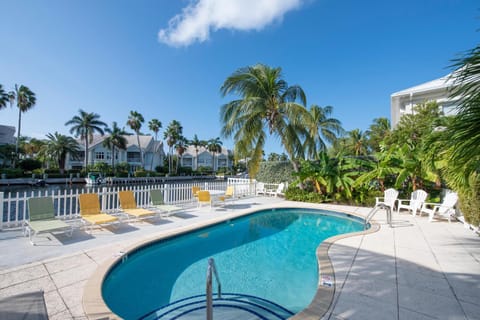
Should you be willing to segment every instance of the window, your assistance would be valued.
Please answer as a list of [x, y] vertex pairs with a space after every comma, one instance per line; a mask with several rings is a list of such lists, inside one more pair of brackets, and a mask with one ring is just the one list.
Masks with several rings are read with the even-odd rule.
[[141, 159], [140, 152], [127, 152], [127, 162], [136, 162], [140, 163], [141, 161]]
[[95, 160], [103, 160], [105, 159], [105, 155], [104, 152], [95, 152]]

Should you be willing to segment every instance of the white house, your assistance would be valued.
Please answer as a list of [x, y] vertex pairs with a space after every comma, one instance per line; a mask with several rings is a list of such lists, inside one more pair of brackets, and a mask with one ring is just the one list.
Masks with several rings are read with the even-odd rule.
[[233, 155], [232, 151], [226, 148], [222, 147], [222, 151], [219, 153], [215, 153], [215, 158], [213, 153], [208, 151], [205, 147], [198, 147], [198, 153], [194, 146], [189, 146], [184, 153], [181, 158], [180, 165], [184, 167], [189, 167], [193, 169], [191, 170], [196, 170], [201, 167], [206, 167], [211, 168], [215, 171], [221, 168], [231, 168], [233, 164]]
[[455, 100], [450, 98], [451, 90], [454, 86], [455, 78], [452, 76], [453, 72], [443, 77], [394, 93], [391, 96], [391, 123], [394, 128], [399, 122], [401, 117], [405, 114], [414, 114], [413, 107], [419, 104], [431, 101], [436, 101], [444, 115], [451, 115], [455, 114], [459, 101], [458, 99]]
[[11, 126], [0, 125], [0, 145], [9, 144], [14, 144], [16, 143], [15, 134], [15, 127]]
[[[154, 171], [156, 166], [163, 166], [163, 161], [165, 156], [162, 141], [155, 141], [152, 136], [140, 135], [140, 144], [144, 158], [144, 169]], [[127, 146], [126, 150], [116, 150], [115, 155], [115, 164], [127, 162], [130, 166], [130, 171], [134, 171], [141, 167], [142, 165], [140, 149], [139, 149], [136, 135], [126, 135], [127, 142]], [[101, 162], [111, 164], [112, 158], [112, 154], [111, 149], [103, 146], [103, 142], [108, 135], [103, 136], [94, 136], [93, 140], [89, 145], [88, 156], [89, 164], [95, 164]], [[80, 158], [74, 159], [69, 155], [67, 158], [66, 169], [79, 169], [83, 168], [84, 160], [84, 140], [77, 140], [80, 146], [81, 154]]]

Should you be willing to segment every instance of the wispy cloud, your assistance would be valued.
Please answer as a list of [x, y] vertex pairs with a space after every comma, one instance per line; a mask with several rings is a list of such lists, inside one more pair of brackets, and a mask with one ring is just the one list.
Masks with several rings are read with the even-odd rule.
[[211, 32], [221, 29], [248, 30], [260, 30], [275, 21], [281, 21], [285, 13], [298, 7], [306, 0], [193, 0], [187, 7], [183, 8], [182, 13], [175, 16], [169, 22], [168, 28], [161, 29], [158, 34], [159, 41], [163, 42], [171, 46], [187, 46], [196, 41], [201, 42], [208, 40]]

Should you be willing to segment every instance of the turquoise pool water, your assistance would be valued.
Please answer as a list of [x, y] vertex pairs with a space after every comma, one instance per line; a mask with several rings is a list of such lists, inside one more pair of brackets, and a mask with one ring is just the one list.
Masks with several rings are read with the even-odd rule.
[[207, 262], [209, 257], [214, 257], [222, 285], [222, 292], [240, 293], [264, 298], [280, 305], [296, 313], [305, 308], [311, 301], [316, 291], [318, 280], [318, 266], [315, 254], [316, 249], [323, 240], [335, 235], [364, 230], [363, 220], [327, 211], [299, 209], [273, 209], [260, 212], [156, 243], [130, 254], [125, 262], [117, 264], [109, 273], [103, 284], [102, 291], [103, 297], [110, 309], [125, 319], [137, 319], [153, 310], [181, 299], [205, 293]]

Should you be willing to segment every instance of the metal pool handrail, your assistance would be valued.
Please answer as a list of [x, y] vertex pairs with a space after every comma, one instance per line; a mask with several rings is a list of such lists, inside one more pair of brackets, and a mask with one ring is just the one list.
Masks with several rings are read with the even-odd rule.
[[206, 319], [209, 320], [213, 320], [213, 302], [212, 281], [212, 273], [213, 273], [217, 282], [218, 294], [218, 298], [221, 298], [221, 285], [216, 266], [213, 258], [209, 258], [208, 263], [207, 273], [206, 288], [206, 313], [207, 311]]

